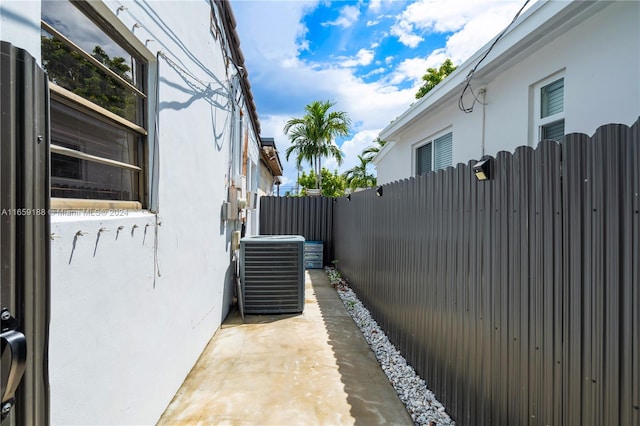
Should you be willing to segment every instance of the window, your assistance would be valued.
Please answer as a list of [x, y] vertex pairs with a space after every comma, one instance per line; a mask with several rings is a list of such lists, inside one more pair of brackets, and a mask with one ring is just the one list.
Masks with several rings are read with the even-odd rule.
[[421, 175], [421, 174], [445, 168], [452, 165], [452, 131], [429, 141], [416, 149], [416, 175]]
[[555, 77], [547, 80], [536, 86], [535, 91], [536, 96], [534, 101], [537, 109], [535, 118], [538, 140], [548, 139], [561, 140], [565, 133], [564, 106], [564, 78], [559, 78]]
[[146, 121], [146, 82], [147, 62], [106, 24], [96, 24], [105, 20], [92, 19], [91, 9], [85, 2], [49, 1], [42, 2], [42, 63], [49, 76], [51, 92], [51, 197], [142, 202], [145, 195]]

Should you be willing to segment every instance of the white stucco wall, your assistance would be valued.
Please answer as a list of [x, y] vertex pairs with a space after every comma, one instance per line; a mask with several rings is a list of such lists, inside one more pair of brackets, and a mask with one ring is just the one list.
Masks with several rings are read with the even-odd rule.
[[[206, 91], [197, 80], [211, 84], [211, 89], [222, 89], [212, 73], [224, 84], [228, 83], [221, 47], [210, 33], [210, 6], [206, 1], [170, 2], [107, 1], [106, 5], [115, 15], [119, 6], [125, 5], [116, 17], [130, 30], [137, 24], [134, 35], [154, 53], [160, 51], [184, 70], [176, 70], [160, 56], [159, 63], [158, 143], [159, 153], [159, 214], [146, 211], [57, 213], [51, 216], [51, 315], [49, 361], [52, 424], [155, 424], [228, 311], [231, 302], [234, 266], [229, 242], [232, 230], [240, 230], [240, 221], [226, 222], [221, 219], [221, 207], [233, 176], [230, 167], [231, 142], [229, 129], [233, 122], [226, 98]], [[40, 2], [9, 2], [2, 0], [2, 39], [29, 50], [33, 56], [40, 57]], [[258, 148], [250, 147], [249, 158], [258, 163]], [[256, 144], [257, 138], [250, 126], [250, 144]]]
[[258, 190], [258, 197], [273, 195], [274, 191], [273, 185], [274, 179], [269, 170], [267, 166], [260, 162], [260, 182]]
[[[484, 154], [493, 155], [502, 150], [511, 151], [522, 145], [536, 145], [538, 141], [533, 135], [531, 86], [559, 71], [565, 72], [565, 133], [578, 132], [592, 135], [599, 126], [610, 123], [633, 124], [640, 115], [640, 2], [614, 2], [567, 32], [501, 73], [491, 81], [475, 86], [476, 91], [482, 87], [486, 87]], [[435, 133], [451, 125], [453, 132], [453, 165], [482, 157], [482, 105], [476, 104], [473, 113], [465, 114], [457, 108], [457, 96], [451, 102], [399, 131], [392, 149], [377, 161], [378, 183], [386, 183], [415, 175], [414, 149]]]
[[247, 163], [247, 182], [246, 186], [247, 190], [247, 201], [250, 207], [246, 211], [246, 235], [257, 235], [258, 233], [259, 212], [257, 206], [253, 203], [255, 195], [258, 191], [258, 186], [260, 179], [259, 165], [260, 163], [260, 152], [257, 139], [253, 135], [250, 137]]

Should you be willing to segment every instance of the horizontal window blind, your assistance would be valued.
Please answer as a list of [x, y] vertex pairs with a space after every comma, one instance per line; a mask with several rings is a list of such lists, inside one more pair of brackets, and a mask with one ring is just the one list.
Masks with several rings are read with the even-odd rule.
[[550, 139], [560, 141], [563, 137], [565, 133], [564, 128], [564, 120], [560, 120], [546, 125], [541, 126], [541, 139]]
[[432, 171], [432, 143], [429, 143], [420, 147], [416, 151], [416, 175], [420, 175], [424, 173]]
[[564, 80], [563, 78], [541, 88], [541, 119], [561, 112], [564, 110]]
[[442, 169], [448, 167], [452, 165], [452, 132], [435, 139], [433, 143], [435, 151], [434, 156], [434, 170]]

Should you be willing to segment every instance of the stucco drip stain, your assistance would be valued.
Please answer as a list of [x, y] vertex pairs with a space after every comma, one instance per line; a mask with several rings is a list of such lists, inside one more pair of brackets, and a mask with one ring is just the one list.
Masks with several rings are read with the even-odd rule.
[[83, 232], [79, 230], [79, 232], [78, 230], [74, 236], [74, 238], [72, 244], [72, 249], [70, 255], [68, 264], [71, 264], [72, 258], [76, 247], [77, 241], [79, 236], [84, 236], [86, 233]]
[[98, 230], [94, 248], [93, 257], [95, 258], [99, 241], [102, 233], [108, 231], [106, 228], [102, 227]]

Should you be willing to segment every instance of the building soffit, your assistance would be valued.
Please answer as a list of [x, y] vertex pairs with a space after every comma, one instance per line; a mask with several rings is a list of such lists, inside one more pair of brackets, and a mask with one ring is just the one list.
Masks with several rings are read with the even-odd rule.
[[261, 149], [261, 153], [263, 161], [270, 171], [273, 176], [282, 176], [283, 172], [283, 169], [275, 143], [274, 138], [262, 138], [261, 141], [262, 148]]
[[277, 152], [274, 148], [269, 146], [264, 146], [261, 151], [263, 160], [267, 166], [273, 176], [282, 176], [283, 172], [281, 164]]

